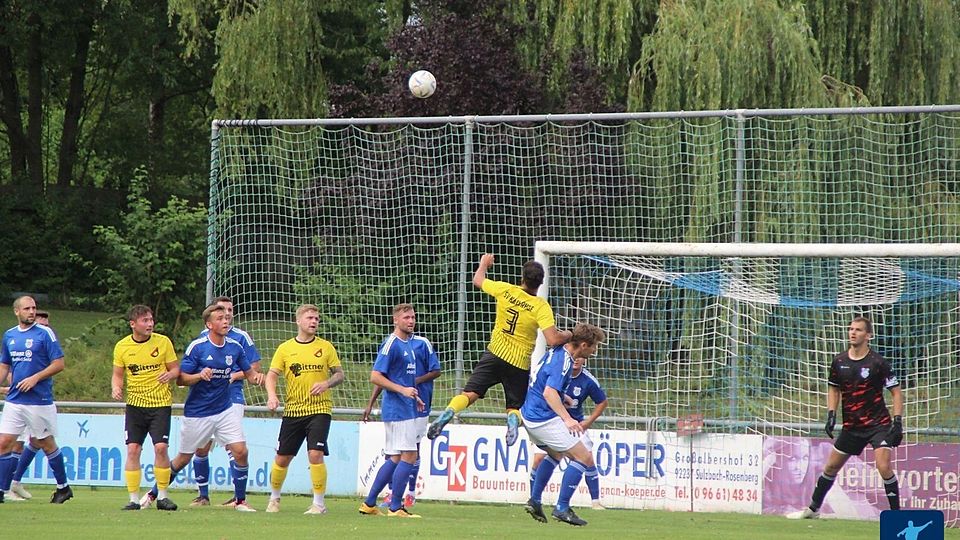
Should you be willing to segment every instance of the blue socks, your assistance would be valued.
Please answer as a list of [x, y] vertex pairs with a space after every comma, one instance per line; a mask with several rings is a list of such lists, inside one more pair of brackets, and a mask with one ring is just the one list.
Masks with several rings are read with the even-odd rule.
[[367, 497], [364, 502], [367, 506], [372, 507], [376, 505], [376, 497], [392, 480], [397, 464], [387, 456], [383, 464], [377, 473]]
[[230, 468], [233, 480], [235, 491], [235, 497], [237, 502], [245, 501], [249, 466], [238, 466], [235, 461], [231, 461]]
[[14, 470], [18, 462], [13, 457], [13, 453], [7, 453], [0, 456], [0, 490], [6, 491], [10, 489]]
[[396, 466], [392, 479], [391, 485], [392, 491], [392, 495], [390, 503], [390, 510], [395, 511], [399, 510], [403, 503], [404, 490], [409, 480], [410, 473], [415, 464], [405, 462], [401, 460]]
[[567, 511], [570, 507], [569, 503], [584, 474], [591, 474], [596, 475], [597, 471], [595, 466], [589, 468], [583, 464], [574, 460], [570, 460], [562, 478], [561, 485], [561, 489], [556, 507], [559, 512]]
[[18, 482], [21, 481], [26, 471], [33, 461], [39, 450], [34, 448], [30, 445], [26, 444], [20, 457], [14, 473], [13, 480]]
[[64, 459], [60, 448], [58, 448], [52, 453], [47, 455], [48, 462], [54, 474], [57, 483], [57, 487], [61, 488], [67, 485], [67, 476], [66, 476]]
[[[210, 467], [208, 457], [199, 457], [195, 456], [193, 460], [193, 474], [198, 486], [200, 496], [202, 497], [209, 498], [209, 481]], [[233, 463], [231, 460], [231, 471]]]
[[548, 455], [539, 465], [535, 472], [535, 478], [531, 492], [531, 499], [535, 502], [540, 503], [542, 498], [542, 494], [552, 475], [559, 462]]
[[599, 475], [596, 467], [585, 469], [584, 475], [584, 479], [589, 491], [590, 496], [593, 501], [598, 501], [600, 497]]
[[415, 492], [416, 488], [416, 482], [419, 474], [420, 462], [419, 456], [416, 461], [412, 465], [409, 477], [408, 487], [408, 491]]

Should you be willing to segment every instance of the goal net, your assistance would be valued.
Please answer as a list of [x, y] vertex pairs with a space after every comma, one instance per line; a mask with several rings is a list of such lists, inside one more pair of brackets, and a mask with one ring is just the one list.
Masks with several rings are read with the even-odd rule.
[[[691, 414], [702, 414], [708, 431], [766, 434], [766, 469], [772, 475], [781, 454], [799, 452], [794, 446], [803, 444], [806, 458], [783, 460], [805, 468], [812, 459], [810, 450], [829, 449], [829, 441], [819, 444], [807, 437], [824, 437], [828, 367], [834, 356], [847, 348], [847, 329], [853, 317], [863, 315], [874, 321], [874, 335], [870, 346], [889, 360], [903, 388], [905, 440], [895, 454], [899, 461], [924, 452], [916, 446], [956, 433], [960, 403], [960, 350], [960, 244], [923, 245], [737, 244], [689, 244], [537, 242], [538, 258], [548, 266], [548, 297], [563, 328], [582, 321], [597, 324], [607, 332], [608, 338], [589, 368], [603, 382], [625, 425], [660, 417], [668, 423]], [[869, 449], [862, 464], [854, 458], [849, 467], [859, 467], [863, 480], [837, 490], [850, 497], [882, 498]], [[810, 491], [791, 497], [805, 505]], [[884, 392], [888, 407], [893, 407], [889, 392]]]

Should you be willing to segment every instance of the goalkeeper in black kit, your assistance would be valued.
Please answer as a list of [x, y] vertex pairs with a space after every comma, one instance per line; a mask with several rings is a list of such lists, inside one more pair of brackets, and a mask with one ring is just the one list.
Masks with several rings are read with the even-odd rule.
[[[820, 508], [840, 469], [850, 457], [860, 455], [868, 443], [875, 449], [875, 460], [891, 510], [900, 510], [898, 481], [891, 465], [892, 448], [900, 445], [903, 438], [902, 416], [903, 398], [899, 383], [888, 361], [868, 346], [873, 335], [872, 322], [864, 317], [855, 317], [848, 327], [849, 350], [834, 357], [829, 373], [827, 400], [828, 410], [825, 428], [827, 435], [834, 438], [837, 405], [842, 405], [842, 427], [820, 476], [808, 507], [786, 515], [791, 519], [817, 519], [820, 514]], [[883, 395], [884, 388], [889, 389], [893, 399], [893, 418], [889, 413]]]

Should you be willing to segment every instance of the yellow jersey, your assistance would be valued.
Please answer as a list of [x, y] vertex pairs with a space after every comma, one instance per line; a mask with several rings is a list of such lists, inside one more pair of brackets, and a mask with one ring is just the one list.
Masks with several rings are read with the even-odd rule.
[[271, 362], [270, 370], [283, 375], [286, 386], [286, 396], [283, 417], [298, 417], [317, 414], [332, 414], [332, 395], [330, 389], [319, 395], [310, 395], [310, 389], [314, 384], [328, 380], [332, 368], [341, 366], [336, 350], [330, 342], [317, 337], [308, 343], [302, 343], [293, 338], [281, 344], [276, 350]]
[[172, 405], [172, 397], [169, 383], [161, 383], [156, 379], [167, 370], [167, 365], [178, 361], [171, 340], [162, 334], [152, 333], [149, 339], [144, 342], [136, 342], [131, 334], [115, 344], [113, 365], [124, 369], [126, 376], [126, 402], [130, 405], [141, 407], [160, 407]]
[[551, 308], [545, 299], [528, 294], [523, 288], [517, 285], [485, 279], [482, 284], [481, 289], [496, 299], [496, 318], [488, 347], [491, 352], [508, 363], [522, 369], [529, 370], [531, 361], [530, 357], [535, 346], [538, 328], [544, 330], [557, 325]]

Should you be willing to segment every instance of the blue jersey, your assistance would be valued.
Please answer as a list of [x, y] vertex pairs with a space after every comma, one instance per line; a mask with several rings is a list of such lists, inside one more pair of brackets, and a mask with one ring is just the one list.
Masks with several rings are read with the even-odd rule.
[[[433, 371], [438, 371], [441, 369], [438, 356], [431, 343], [427, 338], [415, 335], [410, 339], [410, 344], [417, 362], [417, 371], [416, 376], [419, 377]], [[428, 417], [431, 409], [434, 380], [432, 379], [417, 385], [418, 397], [424, 402], [424, 410], [418, 413], [418, 417]]]
[[547, 402], [543, 394], [544, 390], [548, 387], [555, 389], [561, 398], [565, 394], [571, 379], [573, 364], [573, 357], [561, 346], [547, 351], [537, 364], [531, 367], [530, 376], [530, 383], [524, 403], [521, 409], [522, 417], [529, 422], [544, 422], [558, 416]]
[[230, 408], [231, 404], [229, 379], [232, 372], [237, 370], [246, 371], [252, 368], [246, 359], [244, 347], [236, 340], [226, 336], [224, 345], [218, 346], [210, 341], [208, 335], [196, 339], [188, 346], [180, 366], [181, 374], [198, 374], [205, 368], [210, 368], [214, 371], [210, 381], [201, 380], [190, 386], [184, 406], [184, 417], [204, 417], [216, 415]]
[[588, 396], [595, 405], [606, 400], [607, 398], [598, 381], [588, 370], [582, 369], [580, 374], [572, 378], [567, 388], [565, 393], [573, 402], [573, 406], [566, 408], [569, 414], [576, 420], [581, 421], [585, 418], [583, 408], [585, 400]]
[[[391, 333], [382, 343], [372, 370], [382, 373], [388, 380], [405, 387], [414, 387], [416, 377], [424, 373], [421, 366], [430, 367], [434, 361], [437, 369], [439, 369], [439, 362], [428, 340], [415, 336], [406, 341]], [[381, 413], [384, 422], [402, 421], [416, 418], [424, 415], [417, 410], [416, 400], [395, 392], [383, 389]], [[429, 392], [432, 394], [432, 383]], [[429, 359], [432, 354], [433, 360]]]
[[41, 380], [28, 392], [22, 392], [15, 387], [22, 380], [44, 370], [55, 360], [63, 358], [64, 354], [52, 329], [43, 325], [35, 324], [24, 330], [16, 326], [4, 332], [2, 347], [0, 351], [0, 362], [9, 366], [12, 374], [12, 383], [5, 401], [26, 405], [49, 405], [53, 403], [53, 381], [51, 376]]
[[[258, 362], [261, 358], [252, 338], [248, 333], [232, 325], [227, 333], [228, 337], [240, 343], [244, 349], [247, 361], [251, 364]], [[246, 381], [242, 379], [230, 384], [230, 398], [232, 403], [245, 405], [245, 398], [243, 390], [245, 382]], [[204, 329], [201, 333], [199, 337], [204, 337], [209, 335], [209, 329]]]

